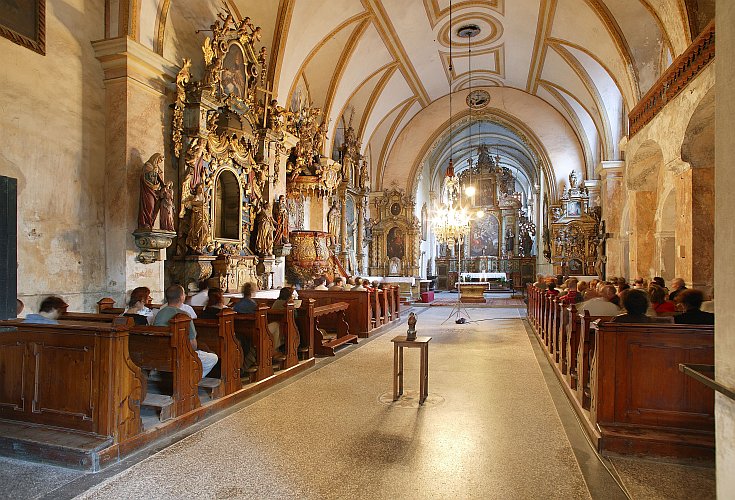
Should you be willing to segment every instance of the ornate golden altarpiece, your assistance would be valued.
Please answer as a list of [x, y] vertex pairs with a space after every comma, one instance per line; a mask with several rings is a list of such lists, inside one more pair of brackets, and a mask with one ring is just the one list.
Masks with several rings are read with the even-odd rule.
[[393, 189], [383, 191], [382, 196], [375, 198], [373, 202], [373, 213], [375, 217], [370, 229], [371, 233], [369, 252], [369, 275], [374, 276], [407, 276], [420, 277], [420, 271], [419, 267], [421, 227], [419, 219], [415, 215], [415, 199], [411, 196], [405, 194], [403, 190]]
[[544, 232], [544, 254], [547, 260], [554, 264], [554, 274], [568, 276], [580, 276], [603, 275], [604, 254], [604, 230], [600, 221], [600, 207], [590, 207], [589, 191], [579, 179], [577, 172], [572, 172], [569, 177], [569, 188], [564, 190], [560, 203], [550, 206], [551, 225]]
[[474, 194], [468, 197], [468, 209], [475, 213], [482, 211], [482, 217], [474, 217], [470, 224], [470, 231], [464, 241], [453, 245], [440, 244], [436, 264], [438, 289], [453, 289], [460, 272], [504, 272], [516, 287], [529, 276], [533, 276], [535, 261], [529, 239], [535, 237], [535, 227], [524, 215], [520, 193], [516, 192], [516, 180], [509, 168], [501, 166], [499, 157], [491, 155], [487, 145], [481, 144], [477, 150], [477, 161], [459, 174], [460, 193], [467, 193], [466, 188], [473, 186]]
[[[203, 45], [204, 75], [198, 82], [191, 76], [191, 61], [185, 58], [176, 82], [176, 97], [173, 107], [172, 146], [178, 172], [179, 185], [176, 236], [166, 268], [169, 281], [187, 286], [205, 279], [226, 290], [238, 290], [244, 282], [257, 282], [266, 288], [273, 260], [274, 221], [270, 202], [269, 163], [276, 163], [283, 148], [267, 146], [282, 139], [272, 125], [279, 119], [277, 105], [265, 106], [269, 93], [264, 90], [267, 67], [266, 48], [255, 48], [261, 37], [261, 28], [253, 26], [248, 17], [237, 23], [228, 11], [211, 25], [211, 36], [206, 37]], [[268, 117], [269, 109], [277, 115]]]

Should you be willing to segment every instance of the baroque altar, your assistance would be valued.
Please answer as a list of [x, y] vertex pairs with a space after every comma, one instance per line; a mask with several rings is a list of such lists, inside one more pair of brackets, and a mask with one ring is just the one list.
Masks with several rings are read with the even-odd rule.
[[280, 166], [281, 138], [274, 126], [282, 116], [274, 102], [266, 106], [268, 94], [266, 90], [267, 56], [265, 47], [255, 47], [261, 38], [261, 28], [255, 26], [247, 16], [237, 23], [227, 9], [210, 27], [211, 36], [205, 38], [202, 48], [204, 71], [200, 79], [195, 79], [191, 72], [191, 59], [185, 59], [177, 76], [171, 142], [178, 180], [176, 220], [176, 236], [170, 251], [174, 254], [166, 263], [168, 282], [176, 282], [193, 290], [202, 279], [227, 291], [238, 291], [245, 282], [253, 282], [267, 289], [275, 262], [274, 245], [288, 243], [276, 233], [283, 216], [280, 202], [274, 203], [274, 187], [269, 180], [277, 177]]
[[369, 274], [375, 276], [420, 276], [420, 249], [421, 227], [419, 219], [415, 214], [415, 200], [412, 196], [405, 194], [403, 190], [392, 189], [383, 191], [382, 196], [374, 198], [373, 206], [374, 221], [370, 223]]

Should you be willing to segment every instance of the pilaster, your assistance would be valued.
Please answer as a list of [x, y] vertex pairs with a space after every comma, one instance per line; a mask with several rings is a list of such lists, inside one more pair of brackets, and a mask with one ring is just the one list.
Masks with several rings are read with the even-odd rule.
[[167, 85], [175, 80], [177, 66], [127, 36], [92, 42], [96, 55], [104, 71], [106, 128], [105, 139], [105, 232], [107, 287], [111, 296], [120, 302], [124, 301], [126, 293], [138, 286], [148, 286], [157, 300], [161, 298], [164, 287], [164, 261], [145, 264], [136, 261], [137, 251], [132, 233], [137, 227], [141, 166], [155, 153], [163, 153], [167, 165], [171, 165], [166, 146], [168, 110]]
[[625, 202], [624, 169], [625, 163], [621, 161], [603, 161], [598, 165], [596, 172], [600, 178], [600, 197], [602, 209], [602, 218], [605, 222], [608, 238], [606, 242], [606, 254], [607, 258], [606, 271], [606, 276], [622, 276], [626, 274], [628, 255], [628, 235], [621, 234], [621, 224]]

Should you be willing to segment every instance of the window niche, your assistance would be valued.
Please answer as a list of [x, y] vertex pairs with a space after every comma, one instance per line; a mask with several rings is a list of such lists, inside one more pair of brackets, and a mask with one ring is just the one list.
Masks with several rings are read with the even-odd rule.
[[220, 239], [235, 240], [240, 241], [241, 201], [241, 189], [237, 178], [234, 173], [228, 170], [223, 170], [217, 178], [215, 192], [215, 225], [215, 238]]

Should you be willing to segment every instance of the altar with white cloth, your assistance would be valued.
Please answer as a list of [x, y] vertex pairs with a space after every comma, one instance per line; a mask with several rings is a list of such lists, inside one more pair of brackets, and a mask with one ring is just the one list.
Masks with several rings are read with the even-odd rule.
[[507, 274], [504, 272], [462, 272], [459, 279], [463, 282], [478, 281], [482, 282], [497, 281], [507, 281]]
[[360, 279], [366, 279], [371, 282], [376, 281], [379, 283], [393, 284], [399, 286], [401, 297], [409, 300], [413, 300], [413, 298], [418, 296], [417, 281], [415, 277], [411, 276], [389, 276], [385, 277], [379, 276], [364, 276]]

